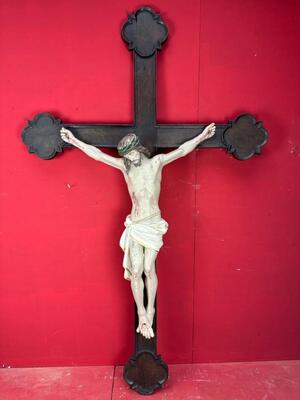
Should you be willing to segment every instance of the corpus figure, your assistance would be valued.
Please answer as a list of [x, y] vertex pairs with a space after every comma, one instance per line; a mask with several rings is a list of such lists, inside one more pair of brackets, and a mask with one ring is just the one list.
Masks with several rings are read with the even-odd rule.
[[[204, 129], [201, 134], [186, 142], [176, 149], [166, 154], [158, 154], [151, 158], [148, 150], [140, 144], [138, 137], [133, 133], [126, 135], [119, 143], [117, 147], [121, 159], [110, 156], [100, 150], [77, 139], [70, 130], [62, 128], [60, 132], [63, 140], [75, 146], [94, 159], [102, 162], [118, 169], [123, 173], [132, 202], [132, 209], [125, 222], [125, 229], [120, 240], [120, 245], [124, 252], [123, 266], [124, 270], [124, 278], [130, 281], [132, 291], [138, 312], [139, 321], [137, 332], [149, 339], [154, 336], [152, 325], [155, 311], [154, 307], [158, 281], [155, 269], [155, 262], [158, 252], [163, 244], [162, 237], [168, 229], [168, 224], [161, 216], [158, 202], [160, 193], [162, 168], [171, 162], [190, 153], [202, 142], [215, 134], [216, 124], [212, 123]], [[148, 301], [147, 310], [144, 305], [144, 282], [142, 276], [144, 272]]]

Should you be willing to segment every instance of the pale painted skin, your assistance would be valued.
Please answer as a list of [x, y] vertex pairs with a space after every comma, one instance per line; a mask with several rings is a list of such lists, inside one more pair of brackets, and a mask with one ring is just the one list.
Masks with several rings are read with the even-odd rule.
[[[122, 172], [125, 179], [132, 202], [131, 217], [133, 221], [142, 219], [160, 211], [158, 202], [160, 193], [162, 168], [171, 162], [192, 152], [200, 143], [214, 135], [216, 128], [214, 122], [208, 126], [196, 137], [186, 142], [176, 149], [166, 154], [159, 154], [149, 159], [143, 154], [136, 150], [132, 150], [124, 156], [132, 162], [131, 167], [127, 173], [123, 159], [108, 155], [97, 148], [81, 141], [74, 136], [71, 131], [64, 128], [61, 129], [61, 136], [64, 141], [75, 146], [92, 158], [102, 162], [118, 169]], [[137, 307], [139, 318], [139, 324], [136, 331], [141, 334], [146, 338], [154, 337], [152, 326], [155, 312], [154, 306], [158, 282], [155, 267], [155, 262], [158, 252], [149, 248], [145, 248], [138, 243], [131, 241], [130, 250], [130, 258], [132, 267], [131, 284], [132, 291]], [[144, 306], [144, 283], [142, 277], [143, 271], [145, 274], [145, 279], [148, 301], [147, 310]], [[160, 220], [160, 214], [156, 217]]]

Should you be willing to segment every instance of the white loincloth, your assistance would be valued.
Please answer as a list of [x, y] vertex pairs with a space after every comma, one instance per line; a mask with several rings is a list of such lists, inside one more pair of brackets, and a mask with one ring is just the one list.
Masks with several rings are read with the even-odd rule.
[[[132, 268], [131, 264], [130, 253], [130, 245], [131, 239], [138, 243], [142, 245], [143, 247], [152, 249], [158, 252], [163, 244], [162, 236], [167, 232], [168, 228], [168, 224], [165, 220], [161, 218], [159, 212], [158, 212], [150, 216], [137, 221], [132, 221], [131, 215], [127, 215], [124, 225], [125, 225], [125, 229], [120, 239], [120, 245], [124, 253], [123, 263], [124, 271], [124, 278], [130, 281]], [[159, 216], [160, 218], [156, 218]]]

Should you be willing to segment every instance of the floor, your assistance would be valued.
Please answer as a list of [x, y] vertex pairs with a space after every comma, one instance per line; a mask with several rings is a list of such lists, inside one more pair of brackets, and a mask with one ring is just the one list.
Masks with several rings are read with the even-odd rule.
[[[209, 364], [182, 364], [169, 366], [170, 377], [164, 388], [152, 395], [152, 399], [171, 400], [183, 399], [189, 400], [300, 400], [300, 361], [293, 361]], [[142, 397], [128, 388], [122, 379], [122, 367], [103, 366], [95, 367], [67, 367], [45, 368], [7, 368], [0, 370], [0, 400], [114, 400], [141, 399]]]

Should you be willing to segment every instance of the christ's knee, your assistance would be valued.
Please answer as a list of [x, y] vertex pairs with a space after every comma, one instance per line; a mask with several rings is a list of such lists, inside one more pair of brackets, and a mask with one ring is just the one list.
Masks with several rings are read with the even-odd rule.
[[155, 263], [155, 259], [152, 255], [152, 257], [147, 254], [144, 261], [144, 272], [146, 277], [150, 279], [156, 278]]
[[150, 279], [154, 279], [156, 276], [155, 265], [153, 262], [153, 265], [147, 266], [145, 266], [144, 271], [146, 278]]
[[131, 279], [135, 281], [139, 280], [140, 279], [141, 279], [143, 271], [142, 265], [137, 265], [132, 268], [132, 270]]
[[131, 269], [132, 279], [134, 281], [138, 281], [141, 279], [143, 270], [143, 257], [144, 259], [143, 251], [143, 247], [139, 244], [133, 241], [132, 242], [130, 248]]
[[144, 272], [147, 278], [151, 279], [155, 279], [156, 278], [155, 263], [157, 252], [154, 251], [149, 249], [146, 249], [145, 253], [144, 264]]

